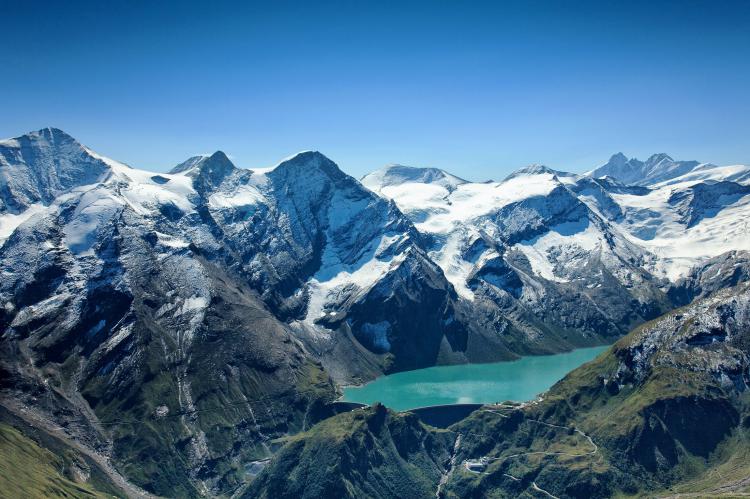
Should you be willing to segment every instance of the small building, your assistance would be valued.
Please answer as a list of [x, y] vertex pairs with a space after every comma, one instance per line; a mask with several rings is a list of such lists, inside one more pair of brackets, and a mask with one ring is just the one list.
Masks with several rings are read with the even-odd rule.
[[478, 473], [484, 472], [487, 467], [487, 462], [483, 459], [476, 460], [466, 460], [464, 463], [466, 469], [471, 472]]

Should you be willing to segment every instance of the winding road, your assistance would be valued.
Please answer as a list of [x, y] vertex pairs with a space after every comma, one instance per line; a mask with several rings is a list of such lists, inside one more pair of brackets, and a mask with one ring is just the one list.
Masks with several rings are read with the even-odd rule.
[[[582, 431], [575, 427], [568, 427], [554, 424], [535, 419], [525, 419], [527, 421], [554, 428], [562, 429], [568, 431], [572, 431], [582, 436], [591, 445], [591, 451], [576, 454], [563, 452], [538, 451], [526, 452], [513, 454], [501, 457], [495, 457], [483, 456], [476, 460], [464, 460], [463, 465], [464, 469], [471, 473], [488, 475], [492, 474], [482, 471], [476, 471], [471, 469], [466, 465], [470, 461], [478, 461], [483, 463], [487, 463], [493, 461], [503, 461], [524, 456], [533, 455], [548, 455], [576, 457], [593, 456], [600, 450], [591, 437]], [[540, 487], [536, 482], [532, 482], [531, 486], [533, 490], [543, 494], [548, 497], [555, 499], [560, 499], [548, 491]], [[494, 414], [504, 418], [510, 417], [496, 410], [488, 409], [484, 409], [480, 412], [485, 412]], [[515, 481], [521, 481], [521, 479], [512, 475], [504, 472], [503, 475]], [[517, 409], [519, 407], [499, 404], [496, 407]]]

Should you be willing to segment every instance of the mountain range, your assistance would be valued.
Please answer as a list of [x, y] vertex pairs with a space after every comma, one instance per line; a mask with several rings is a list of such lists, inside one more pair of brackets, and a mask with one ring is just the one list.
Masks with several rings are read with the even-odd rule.
[[[61, 130], [48, 128], [0, 142], [0, 397], [0, 426], [7, 441], [66, 464], [65, 486], [139, 496], [298, 495], [300, 491], [270, 488], [271, 478], [302, 473], [291, 460], [332, 431], [344, 445], [361, 437], [399, 447], [371, 458], [383, 463], [381, 481], [400, 476], [415, 491], [429, 490], [441, 477], [444, 459], [470, 458], [504, 444], [496, 440], [468, 441], [454, 453], [455, 439], [381, 407], [327, 419], [342, 385], [367, 381], [381, 374], [445, 364], [497, 361], [619, 341], [605, 357], [560, 383], [542, 405], [517, 407], [504, 416], [521, 423], [494, 430], [514, 445], [545, 445], [541, 434], [521, 444], [525, 419], [552, 415], [561, 427], [574, 419], [609, 445], [607, 459], [585, 473], [581, 489], [554, 489], [557, 495], [606, 494], [639, 486], [623, 477], [641, 474], [662, 485], [678, 479], [697, 455], [705, 459], [743, 424], [747, 365], [745, 281], [749, 265], [750, 166], [718, 166], [656, 154], [644, 162], [617, 153], [604, 165], [581, 175], [535, 165], [519, 169], [500, 182], [470, 182], [438, 169], [391, 165], [356, 180], [319, 152], [302, 152], [269, 169], [240, 169], [222, 152], [190, 158], [165, 173], [139, 170], [97, 154]], [[672, 372], [707, 372], [683, 398], [709, 394], [688, 407], [667, 405], [647, 422], [653, 404], [662, 404], [665, 364]], [[693, 409], [720, 415], [720, 427], [704, 448], [694, 448], [695, 438], [673, 435], [671, 414], [689, 414]], [[441, 494], [514, 494], [542, 486], [531, 478], [522, 490], [493, 482], [446, 479]], [[363, 476], [369, 464], [328, 493], [376, 490]], [[604, 429], [594, 418], [600, 405], [623, 413], [621, 427]], [[486, 431], [483, 412], [464, 421], [455, 433]], [[611, 469], [619, 451], [634, 463], [627, 476]], [[621, 410], [625, 393], [642, 397], [653, 389], [658, 395]], [[551, 472], [545, 463], [531, 463], [529, 477]], [[421, 464], [415, 470], [393, 463], [414, 458]], [[405, 442], [431, 442], [428, 448], [399, 448]], [[308, 457], [298, 462], [326, 465]]]

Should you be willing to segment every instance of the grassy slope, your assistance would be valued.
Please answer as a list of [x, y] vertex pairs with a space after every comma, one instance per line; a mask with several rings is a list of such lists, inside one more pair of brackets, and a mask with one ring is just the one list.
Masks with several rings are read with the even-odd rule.
[[[642, 383], [630, 384], [616, 391], [607, 386], [620, 365], [618, 352], [628, 347], [643, 328], [638, 328], [596, 359], [575, 370], [552, 388], [543, 401], [520, 410], [505, 410], [506, 417], [480, 411], [453, 428], [465, 434], [461, 459], [485, 456], [505, 458], [491, 462], [486, 475], [471, 474], [461, 470], [455, 474], [448, 488], [449, 492], [461, 497], [484, 496], [508, 497], [526, 492], [534, 481], [560, 497], [601, 497], [682, 493], [689, 492], [731, 496], [750, 490], [750, 483], [742, 483], [750, 474], [750, 420], [747, 396], [732, 396], [705, 374], [666, 365], [656, 366]], [[508, 458], [514, 454], [544, 450], [577, 454], [581, 445], [562, 432], [534, 423], [534, 419], [581, 429], [593, 438], [600, 448], [596, 455], [568, 456], [530, 455]], [[512, 475], [521, 481], [511, 480], [507, 475]]]
[[[656, 366], [642, 384], [626, 387], [617, 393], [608, 393], [603, 384], [618, 366], [616, 353], [630, 344], [643, 328], [638, 328], [593, 362], [574, 371], [550, 391], [544, 406], [552, 418], [556, 412], [569, 412], [576, 424], [585, 429], [603, 445], [602, 454], [610, 463], [627, 463], [619, 469], [640, 481], [637, 488], [658, 490], [663, 486], [662, 493], [709, 493], [712, 497], [724, 493], [721, 486], [729, 486], [731, 493], [750, 492], [750, 482], [736, 488], [734, 484], [750, 476], [750, 418], [748, 394], [732, 395], [706, 374], [668, 366]], [[632, 441], [638, 439], [659, 457], [664, 446], [648, 440], [666, 438], [673, 440], [664, 442], [667, 447], [674, 444], [676, 461], [667, 468], [648, 469], [651, 454], [643, 454], [644, 446], [632, 446]], [[679, 420], [662, 408], [667, 404], [680, 408]], [[732, 420], [736, 410], [739, 415], [737, 421]], [[651, 430], [648, 439], [642, 435]]]
[[113, 497], [114, 490], [110, 489], [105, 491], [99, 489], [92, 483], [78, 483], [69, 476], [72, 464], [81, 458], [73, 455], [71, 451], [62, 457], [42, 447], [10, 425], [0, 423], [0, 497], [14, 498], [89, 497]]
[[399, 414], [389, 411], [381, 405], [339, 415], [322, 422], [309, 431], [286, 439], [286, 444], [274, 458], [271, 464], [251, 485], [246, 497], [282, 498], [353, 497], [396, 497], [426, 498], [435, 496], [435, 490], [453, 442], [451, 434], [426, 427], [412, 414]]

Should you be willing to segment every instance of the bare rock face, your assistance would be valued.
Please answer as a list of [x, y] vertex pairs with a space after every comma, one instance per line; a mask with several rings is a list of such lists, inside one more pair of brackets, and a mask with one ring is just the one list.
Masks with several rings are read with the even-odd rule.
[[705, 297], [723, 289], [735, 286], [740, 283], [748, 281], [750, 277], [750, 254], [746, 251], [730, 251], [708, 260], [704, 263], [692, 269], [689, 274], [679, 280], [671, 286], [668, 293], [672, 302], [679, 306], [686, 305], [696, 299]]
[[[3, 143], [3, 175], [17, 175], [18, 183], [5, 183], [4, 210], [14, 216], [42, 207], [19, 222], [0, 248], [4, 277], [0, 285], [2, 399], [18, 410], [29, 406], [51, 426], [64, 426], [71, 436], [111, 458], [120, 471], [144, 489], [158, 494], [187, 496], [231, 492], [251, 478], [241, 464], [266, 459], [275, 451], [272, 439], [308, 428], [326, 412], [325, 405], [337, 395], [329, 375], [371, 377], [384, 371], [428, 366], [437, 363], [445, 334], [466, 336], [466, 324], [449, 320], [458, 301], [448, 281], [420, 247], [420, 235], [394, 205], [370, 192], [319, 153], [301, 153], [265, 175], [236, 168], [222, 152], [189, 160], [172, 173], [156, 175], [103, 159], [60, 132], [45, 130]], [[341, 344], [342, 357], [320, 353], [326, 344]], [[460, 340], [447, 350], [465, 348]], [[342, 272], [352, 278], [335, 280]]]
[[52, 202], [58, 195], [78, 186], [94, 184], [102, 180], [109, 173], [109, 167], [102, 159], [97, 157], [65, 132], [54, 128], [48, 128], [13, 139], [0, 141], [0, 213], [19, 213], [33, 205], [39, 203], [46, 205]]

